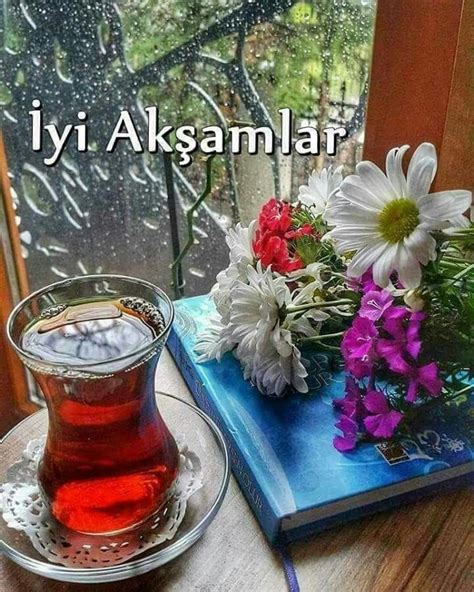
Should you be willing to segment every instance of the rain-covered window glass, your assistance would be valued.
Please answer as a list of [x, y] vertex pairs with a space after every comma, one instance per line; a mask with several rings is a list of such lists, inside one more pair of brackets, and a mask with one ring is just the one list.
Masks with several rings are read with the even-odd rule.
[[[97, 272], [118, 272], [147, 278], [170, 290], [170, 265], [176, 253], [177, 244], [169, 209], [176, 210], [179, 242], [182, 247], [188, 235], [184, 215], [205, 184], [204, 160], [198, 156], [190, 167], [182, 168], [173, 162], [174, 193], [167, 191], [162, 154], [134, 154], [128, 143], [121, 142], [112, 154], [104, 150], [120, 111], [128, 108], [141, 134], [146, 134], [145, 106], [158, 105], [161, 126], [191, 124], [198, 127], [242, 120], [270, 126], [279, 134], [279, 108], [291, 107], [296, 127], [338, 125], [348, 128], [348, 138], [340, 145], [335, 160], [350, 170], [360, 158], [376, 0], [34, 0], [3, 0], [3, 70], [0, 87], [2, 122], [12, 191], [31, 289], [66, 276]], [[194, 218], [195, 243], [182, 263], [186, 296], [207, 291], [228, 257], [223, 244], [224, 229], [240, 220], [247, 224], [263, 201], [273, 195], [290, 200], [311, 170], [329, 164], [326, 155], [312, 157], [223, 154], [213, 161], [212, 191]], [[77, 113], [82, 110], [88, 114], [89, 151], [80, 153], [71, 145], [53, 168], [43, 165], [44, 154], [31, 152], [31, 111], [33, 99], [41, 99], [45, 123], [78, 124]]]

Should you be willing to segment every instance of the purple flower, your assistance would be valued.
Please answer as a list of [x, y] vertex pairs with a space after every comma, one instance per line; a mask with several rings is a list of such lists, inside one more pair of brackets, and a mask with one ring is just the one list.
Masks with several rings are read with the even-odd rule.
[[362, 317], [356, 317], [350, 329], [347, 330], [342, 340], [341, 348], [346, 364], [346, 369], [358, 379], [364, 378], [371, 373], [375, 351], [374, 345], [378, 332], [373, 322], [366, 318]]
[[381, 289], [373, 280], [372, 272], [370, 268], [359, 278], [354, 278], [346, 277], [346, 283], [349, 288], [361, 292], [366, 293], [370, 291], [380, 291]]
[[[386, 319], [384, 323], [383, 328], [395, 338], [402, 338], [404, 333], [406, 339], [409, 344], [419, 340], [419, 333], [422, 321], [426, 318], [426, 314], [422, 312], [412, 312], [406, 307], [399, 306], [390, 308], [385, 315]], [[413, 356], [413, 358], [417, 356], [419, 352]]]
[[355, 448], [357, 439], [357, 431], [358, 427], [357, 422], [343, 414], [335, 427], [339, 429], [343, 432], [343, 436], [336, 436], [333, 440], [334, 447], [340, 452], [345, 452]]
[[365, 415], [365, 409], [362, 402], [362, 398], [363, 392], [351, 375], [346, 378], [345, 396], [341, 399], [334, 400], [333, 405], [346, 416], [357, 421], [361, 420]]
[[406, 361], [404, 357], [406, 350], [406, 345], [404, 340], [400, 339], [379, 339], [377, 343], [377, 352], [387, 363], [391, 371], [392, 371], [398, 374], [406, 374], [409, 365]]
[[385, 316], [384, 328], [387, 327], [387, 331], [391, 330], [396, 331], [398, 327], [403, 327], [403, 322], [407, 320], [412, 312], [405, 306], [392, 306], [387, 312]]
[[373, 390], [368, 392], [364, 399], [364, 406], [371, 415], [364, 419], [364, 426], [371, 435], [378, 438], [388, 438], [392, 437], [398, 425], [403, 417], [403, 414], [390, 408], [386, 398], [381, 392]]
[[426, 317], [425, 313], [421, 312], [416, 312], [411, 314], [406, 329], [407, 350], [410, 355], [416, 360], [421, 350], [421, 340], [419, 335], [420, 331], [421, 323]]
[[362, 317], [367, 318], [373, 321], [378, 321], [384, 314], [386, 310], [390, 308], [393, 302], [393, 298], [390, 293], [385, 290], [380, 291], [370, 290], [362, 298], [359, 314]]
[[420, 367], [410, 368], [408, 373], [410, 380], [405, 399], [409, 402], [415, 402], [418, 396], [418, 390], [420, 386], [424, 387], [432, 397], [436, 397], [440, 395], [443, 386], [443, 382], [439, 377], [437, 364], [434, 362], [430, 363]]
[[404, 307], [392, 307], [387, 311], [383, 329], [391, 336], [391, 340], [382, 338], [377, 341], [377, 353], [386, 360], [390, 369], [399, 374], [406, 374], [409, 367], [405, 358], [406, 354], [410, 355], [415, 361], [418, 357], [421, 349], [421, 340], [419, 334], [421, 323], [425, 316], [423, 312], [412, 313]]

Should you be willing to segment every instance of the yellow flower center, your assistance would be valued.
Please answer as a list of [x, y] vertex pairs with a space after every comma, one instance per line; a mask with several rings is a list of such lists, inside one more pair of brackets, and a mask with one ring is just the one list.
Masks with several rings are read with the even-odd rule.
[[406, 198], [400, 198], [391, 201], [384, 207], [379, 216], [379, 230], [385, 240], [390, 243], [394, 244], [399, 242], [410, 235], [416, 228], [419, 222], [419, 211], [414, 202]]

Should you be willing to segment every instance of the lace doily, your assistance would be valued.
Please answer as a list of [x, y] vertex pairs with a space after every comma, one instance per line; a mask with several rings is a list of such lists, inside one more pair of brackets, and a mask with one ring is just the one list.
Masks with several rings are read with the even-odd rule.
[[101, 535], [87, 535], [72, 531], [55, 520], [41, 496], [38, 488], [36, 468], [44, 447], [45, 437], [30, 441], [20, 460], [8, 469], [8, 482], [0, 487], [2, 515], [8, 527], [24, 532], [36, 550], [49, 561], [69, 567], [97, 568], [120, 564], [149, 549], [172, 539], [175, 535], [184, 517], [188, 498], [202, 487], [202, 471], [199, 457], [187, 447], [183, 436], [177, 436], [176, 440], [180, 454], [180, 463], [179, 474], [166, 502], [157, 514], [135, 529], [121, 534], [109, 536]]

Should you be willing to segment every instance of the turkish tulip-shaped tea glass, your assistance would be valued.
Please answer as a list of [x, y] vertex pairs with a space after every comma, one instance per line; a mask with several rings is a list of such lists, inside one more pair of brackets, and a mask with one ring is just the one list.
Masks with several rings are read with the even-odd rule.
[[29, 296], [12, 311], [8, 323], [9, 338], [24, 364], [31, 370], [45, 397], [48, 409], [49, 425], [44, 453], [38, 467], [38, 480], [43, 494], [57, 520], [74, 530], [90, 534], [112, 534], [132, 528], [146, 520], [163, 505], [178, 473], [179, 457], [177, 446], [157, 408], [154, 391], [156, 366], [173, 319], [173, 305], [163, 291], [147, 282], [123, 276], [96, 275], [73, 278], [49, 286]]

